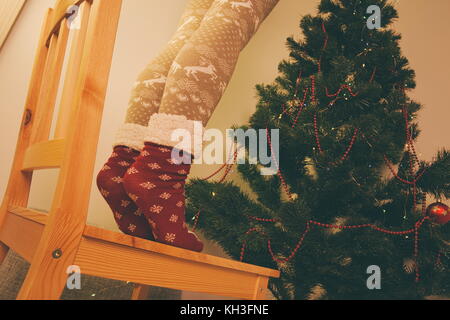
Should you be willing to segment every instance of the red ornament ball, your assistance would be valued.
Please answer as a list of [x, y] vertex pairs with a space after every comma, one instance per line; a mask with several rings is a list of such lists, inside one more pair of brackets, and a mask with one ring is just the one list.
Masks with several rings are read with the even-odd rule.
[[433, 222], [438, 223], [436, 224], [444, 225], [450, 221], [450, 210], [448, 206], [440, 202], [438, 202], [431, 204], [427, 209], [427, 215], [432, 218]]

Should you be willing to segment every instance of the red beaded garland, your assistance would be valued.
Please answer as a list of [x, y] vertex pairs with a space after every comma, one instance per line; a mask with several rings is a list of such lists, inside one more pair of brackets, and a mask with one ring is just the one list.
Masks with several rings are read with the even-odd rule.
[[317, 118], [317, 113], [315, 113], [314, 116], [314, 121], [313, 119], [314, 126], [314, 130], [316, 142], [317, 147], [320, 153], [322, 153], [324, 152], [321, 146], [320, 140], [319, 137], [318, 123]]
[[[416, 261], [418, 260], [419, 252], [419, 233], [420, 229], [426, 221], [430, 219], [429, 217], [424, 217], [416, 223], [414, 228], [412, 229], [401, 231], [392, 231], [378, 227], [372, 224], [354, 225], [347, 226], [339, 225], [326, 224], [311, 220], [307, 221], [305, 229], [296, 245], [287, 258], [277, 258], [273, 251], [270, 237], [267, 241], [267, 245], [268, 251], [271, 256], [273, 261], [280, 264], [288, 263], [290, 261], [294, 258], [302, 246], [305, 239], [311, 228], [311, 225], [329, 229], [335, 229], [346, 230], [368, 228], [383, 233], [391, 235], [405, 235], [415, 233], [414, 246], [414, 254]], [[245, 234], [246, 236], [252, 233], [258, 232], [260, 234], [267, 237], [267, 234], [257, 228], [250, 228]], [[244, 241], [241, 248], [240, 261], [243, 261], [247, 242]], [[248, 217], [257, 221], [274, 222], [278, 221], [275, 219], [263, 219], [255, 217]], [[418, 264], [416, 262], [416, 269], [415, 270], [417, 283], [420, 279], [420, 274]]]
[[278, 161], [274, 155], [272, 144], [268, 128], [266, 128], [266, 132], [267, 140], [269, 144], [272, 158], [277, 168], [277, 174], [279, 178], [286, 193], [291, 201], [295, 200], [289, 190], [288, 186], [282, 174], [281, 169], [279, 165]]
[[353, 92], [350, 86], [345, 84], [343, 84], [338, 91], [334, 94], [330, 94], [328, 88], [324, 88], [326, 89], [326, 93], [327, 97], [334, 97], [338, 96], [345, 88], [349, 92], [351, 96], [355, 97], [359, 94]]

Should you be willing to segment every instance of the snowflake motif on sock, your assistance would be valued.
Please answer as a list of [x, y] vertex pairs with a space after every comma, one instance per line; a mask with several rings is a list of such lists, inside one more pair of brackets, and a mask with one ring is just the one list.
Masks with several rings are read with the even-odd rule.
[[151, 163], [147, 165], [149, 166], [148, 167], [153, 170], [157, 170], [161, 169], [161, 166], [159, 164], [155, 163]]
[[131, 165], [131, 164], [125, 161], [122, 161], [117, 164], [123, 167], [127, 167]]
[[136, 225], [131, 224], [128, 226], [128, 230], [134, 233], [136, 229]]
[[171, 178], [169, 175], [165, 174], [160, 176], [159, 175], [159, 179], [164, 181], [168, 181], [172, 179]]
[[132, 167], [127, 170], [127, 174], [128, 174], [130, 175], [139, 173], [139, 172], [136, 168]]
[[172, 233], [167, 233], [165, 236], [165, 241], [172, 243], [174, 242], [176, 238], [176, 234]]
[[170, 222], [175, 223], [178, 221], [179, 217], [180, 216], [175, 215], [171, 215], [170, 219], [169, 220]]
[[159, 197], [162, 199], [167, 200], [170, 198], [171, 198], [172, 195], [170, 193], [164, 192], [166, 193], [162, 193]]
[[143, 157], [147, 157], [151, 155], [150, 154], [149, 152], [144, 150], [145, 151], [142, 151], [140, 155]]
[[116, 218], [116, 219], [121, 220], [123, 216], [123, 215], [118, 212], [115, 212], [114, 214]]
[[113, 154], [112, 152], [111, 158], [119, 157], [118, 156], [118, 154], [114, 152]]
[[110, 194], [107, 190], [101, 189], [100, 191], [103, 197], [107, 198], [109, 195]]
[[120, 184], [123, 182], [123, 178], [121, 177], [115, 177], [111, 178], [112, 181], [117, 183]]
[[102, 169], [100, 170], [103, 171], [111, 170], [111, 167], [107, 166], [109, 165], [104, 165]]
[[166, 160], [168, 163], [173, 165], [174, 164], [175, 164], [173, 160], [174, 159], [168, 158], [170, 159], [166, 159]]
[[130, 203], [130, 201], [122, 200], [121, 201], [121, 206], [127, 208]]
[[177, 202], [176, 206], [180, 208], [183, 207], [184, 203], [183, 201], [178, 201], [180, 202]]
[[180, 183], [175, 183], [177, 184], [173, 185], [173, 188], [176, 189], [180, 189], [182, 186], [182, 184]]
[[153, 229], [156, 229], [157, 227], [156, 223], [152, 220], [150, 219], [148, 219], [148, 222]]
[[160, 151], [164, 153], [168, 153], [172, 151], [171, 150], [167, 148], [159, 148]]
[[177, 172], [179, 173], [177, 174], [183, 175], [187, 175], [187, 171], [183, 170], [181, 170]]
[[136, 195], [132, 194], [128, 194], [128, 195], [130, 198], [131, 199], [135, 202], [137, 201], [139, 197]]
[[141, 183], [140, 186], [145, 189], [150, 190], [156, 187], [156, 185], [150, 182], [144, 182], [146, 183]]
[[164, 208], [161, 206], [154, 205], [150, 208], [150, 212], [158, 214], [160, 214]]

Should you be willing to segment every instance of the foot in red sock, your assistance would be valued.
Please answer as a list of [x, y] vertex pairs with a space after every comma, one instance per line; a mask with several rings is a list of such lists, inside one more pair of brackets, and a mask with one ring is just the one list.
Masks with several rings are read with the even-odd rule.
[[97, 176], [97, 185], [102, 195], [107, 202], [113, 212], [115, 220], [120, 230], [126, 234], [150, 240], [153, 240], [151, 228], [148, 224], [147, 220], [137, 206], [127, 194], [123, 186], [123, 177], [127, 171], [135, 161], [135, 158], [139, 156], [139, 152], [130, 148], [119, 146], [114, 148], [114, 152]]
[[171, 160], [172, 148], [149, 143], [146, 144], [141, 154], [135, 162], [128, 170], [124, 177], [124, 186], [126, 191], [139, 207], [148, 220], [153, 232], [156, 241], [166, 244], [182, 248], [199, 252], [203, 250], [203, 244], [194, 233], [189, 231], [185, 222], [185, 196], [184, 192], [185, 182], [190, 171], [190, 165], [184, 164], [176, 164]]

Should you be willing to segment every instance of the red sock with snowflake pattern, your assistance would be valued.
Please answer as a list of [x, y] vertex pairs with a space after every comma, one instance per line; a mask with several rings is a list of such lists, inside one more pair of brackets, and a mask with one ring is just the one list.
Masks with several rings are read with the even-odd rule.
[[194, 233], [189, 231], [185, 222], [185, 195], [184, 190], [187, 177], [190, 171], [191, 164], [176, 164], [172, 159], [172, 147], [167, 147], [151, 143], [146, 143], [144, 149], [134, 163], [128, 170], [124, 177], [124, 186], [126, 191], [132, 199], [138, 206], [146, 217], [152, 229], [155, 240], [162, 243], [182, 248], [199, 252], [203, 250], [203, 244]]
[[130, 148], [122, 146], [116, 146], [112, 154], [97, 176], [97, 184], [98, 188], [114, 214], [114, 218], [120, 230], [126, 234], [150, 240], [153, 240], [151, 229], [145, 217], [137, 206], [127, 194], [123, 185], [123, 177], [140, 153]]

